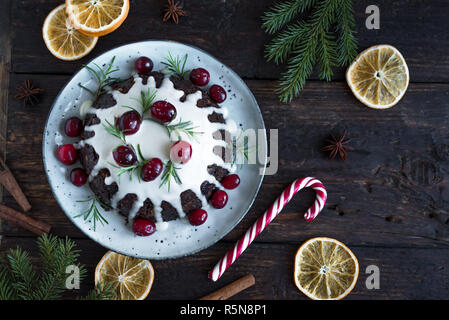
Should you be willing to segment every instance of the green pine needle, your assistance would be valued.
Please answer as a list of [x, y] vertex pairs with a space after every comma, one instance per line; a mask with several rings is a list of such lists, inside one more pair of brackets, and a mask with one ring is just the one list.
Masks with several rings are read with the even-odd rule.
[[160, 188], [166, 184], [168, 189], [168, 193], [170, 190], [171, 182], [172, 178], [178, 184], [182, 184], [181, 180], [177, 172], [178, 169], [179, 171], [179, 168], [175, 167], [172, 161], [170, 159], [165, 166], [165, 169], [162, 175], [161, 179], [162, 181], [159, 187]]
[[80, 214], [75, 216], [74, 218], [83, 217], [84, 221], [91, 222], [93, 222], [93, 230], [96, 231], [96, 226], [97, 222], [99, 222], [103, 225], [108, 223], [108, 222], [103, 216], [99, 210], [97, 205], [102, 205], [105, 207], [109, 207], [109, 206], [101, 202], [97, 197], [93, 196], [86, 200], [79, 200], [76, 202], [91, 202], [90, 206], [85, 211]]
[[[0, 258], [0, 300], [48, 300], [61, 299], [63, 294], [66, 290], [66, 280], [69, 275], [66, 272], [68, 266], [77, 266], [79, 269], [80, 282], [84, 279], [86, 275], [85, 267], [78, 262], [80, 251], [76, 249], [75, 243], [67, 237], [63, 239], [50, 235], [43, 235], [37, 239], [42, 269], [41, 273], [36, 272], [32, 264], [28, 253], [20, 248], [10, 250], [6, 256], [6, 259]], [[105, 284], [94, 289], [86, 298], [105, 299], [113, 299], [115, 295], [110, 284]]]
[[[277, 4], [262, 17], [263, 23], [262, 27], [266, 32], [271, 34], [280, 31], [265, 48], [265, 56], [268, 61], [273, 61], [277, 64], [287, 62], [286, 70], [281, 74], [279, 85], [276, 91], [282, 102], [289, 102], [300, 94], [315, 65], [318, 69], [320, 79], [330, 81], [333, 75], [333, 66], [345, 66], [353, 60], [357, 53], [357, 42], [352, 29], [354, 25], [354, 17], [352, 5], [352, 0], [286, 0]], [[307, 13], [310, 8], [311, 14], [294, 22], [290, 23], [294, 17], [301, 13]]]

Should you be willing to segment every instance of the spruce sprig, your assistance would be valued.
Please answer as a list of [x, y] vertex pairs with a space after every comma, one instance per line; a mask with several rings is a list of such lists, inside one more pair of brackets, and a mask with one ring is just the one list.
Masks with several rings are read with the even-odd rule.
[[78, 84], [79, 86], [92, 94], [95, 100], [101, 95], [105, 92], [105, 88], [114, 82], [120, 81], [120, 78], [112, 77], [112, 73], [119, 71], [119, 68], [115, 67], [114, 64], [116, 57], [114, 56], [109, 64], [104, 69], [97, 64], [92, 62], [94, 67], [88, 66], [89, 65], [84, 65], [85, 68], [90, 71], [95, 78], [98, 84], [98, 89], [95, 91], [93, 91], [79, 83]]
[[[280, 31], [266, 47], [265, 54], [267, 61], [273, 61], [277, 64], [287, 62], [287, 70], [281, 74], [279, 85], [276, 91], [282, 102], [289, 102], [299, 94], [312, 72], [315, 65], [317, 65], [320, 79], [330, 81], [333, 74], [332, 68], [337, 65], [344, 66], [351, 62], [356, 55], [357, 43], [353, 30], [354, 24], [354, 18], [352, 4], [352, 0], [285, 0], [272, 7], [270, 11], [266, 12], [262, 18], [263, 22], [262, 28], [270, 34]], [[297, 14], [306, 14], [310, 9], [311, 13], [305, 18], [290, 23]]]
[[110, 206], [101, 202], [97, 197], [93, 196], [85, 200], [78, 200], [77, 202], [83, 203], [86, 202], [91, 202], [90, 206], [83, 212], [75, 216], [74, 218], [83, 217], [84, 221], [93, 222], [93, 230], [96, 231], [96, 226], [97, 222], [99, 222], [103, 225], [108, 223], [108, 222], [103, 216], [99, 210], [97, 205], [101, 205], [105, 207], [110, 207]]
[[184, 78], [186, 74], [190, 72], [190, 70], [186, 70], [185, 67], [188, 58], [188, 54], [185, 54], [183, 58], [179, 56], [173, 57], [170, 52], [169, 52], [168, 56], [165, 61], [161, 62], [162, 64], [166, 66], [169, 71], [174, 74], [181, 78]]
[[[60, 299], [66, 290], [66, 280], [69, 275], [66, 272], [68, 266], [78, 266], [80, 283], [86, 276], [86, 268], [78, 262], [80, 252], [73, 241], [68, 238], [63, 239], [50, 235], [42, 235], [37, 241], [42, 267], [42, 271], [38, 273], [33, 266], [28, 253], [20, 248], [12, 249], [8, 252], [5, 259], [0, 259], [0, 300], [47, 300]], [[87, 295], [84, 299], [115, 299], [115, 292], [111, 284], [103, 284], [102, 287], [98, 286]]]

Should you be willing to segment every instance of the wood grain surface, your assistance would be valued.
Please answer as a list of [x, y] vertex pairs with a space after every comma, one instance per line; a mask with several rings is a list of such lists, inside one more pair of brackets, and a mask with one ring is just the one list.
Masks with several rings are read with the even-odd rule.
[[[0, 19], [10, 4], [11, 69], [6, 72], [9, 90], [1, 89], [0, 97], [9, 97], [6, 105], [0, 105], [0, 132], [6, 132], [6, 161], [33, 206], [29, 216], [51, 223], [55, 235], [72, 237], [83, 251], [82, 260], [88, 267], [90, 275], [80, 292], [69, 293], [69, 299], [90, 289], [92, 270], [106, 250], [85, 237], [66, 217], [54, 199], [44, 173], [41, 151], [42, 135], [47, 115], [56, 96], [73, 74], [93, 57], [122, 44], [150, 39], [169, 39], [195, 45], [211, 53], [238, 73], [257, 97], [267, 129], [279, 129], [279, 171], [274, 175], [266, 176], [259, 194], [253, 206], [242, 222], [219, 243], [193, 256], [174, 260], [152, 261], [156, 271], [156, 279], [149, 299], [188, 299], [199, 298], [248, 273], [255, 274], [256, 285], [234, 297], [242, 299], [304, 299], [292, 281], [294, 255], [300, 244], [311, 237], [322, 236], [334, 237], [349, 246], [359, 259], [361, 269], [358, 284], [348, 299], [409, 299], [449, 298], [449, 127], [449, 32], [449, 2], [441, 0], [428, 1], [406, 0], [376, 2], [381, 11], [381, 30], [366, 30], [365, 23], [367, 1], [355, 1], [356, 19], [360, 50], [375, 44], [386, 43], [396, 46], [404, 55], [410, 70], [411, 82], [407, 93], [398, 105], [388, 110], [370, 110], [356, 100], [344, 81], [344, 70], [337, 68], [332, 83], [310, 80], [299, 98], [288, 104], [280, 103], [274, 92], [282, 68], [265, 62], [262, 48], [270, 38], [262, 32], [260, 16], [274, 1], [237, 1], [184, 0], [184, 5], [190, 16], [181, 18], [179, 25], [161, 22], [164, 0], [131, 1], [130, 16], [117, 31], [99, 40], [97, 47], [87, 58], [74, 62], [58, 61], [47, 51], [41, 37], [41, 25], [48, 12], [61, 2], [50, 0], [24, 0], [20, 1], [2, 1]], [[315, 194], [309, 190], [299, 193], [219, 281], [214, 283], [207, 279], [207, 272], [295, 177], [312, 175], [324, 182], [329, 196], [325, 209], [315, 221], [307, 224], [302, 218], [303, 213], [312, 202]], [[0, 230], [4, 238], [0, 248], [2, 252], [18, 245], [31, 250], [33, 259], [37, 258], [33, 234], [3, 222]], [[320, 149], [330, 134], [339, 135], [346, 128], [354, 151], [350, 151], [346, 162], [338, 160], [330, 161]], [[14, 98], [15, 86], [26, 79], [45, 89], [39, 105], [26, 107]], [[366, 269], [370, 264], [380, 267], [380, 290], [368, 290], [365, 285]], [[19, 209], [9, 194], [4, 193], [4, 205]], [[7, 111], [8, 128], [2, 116]]]

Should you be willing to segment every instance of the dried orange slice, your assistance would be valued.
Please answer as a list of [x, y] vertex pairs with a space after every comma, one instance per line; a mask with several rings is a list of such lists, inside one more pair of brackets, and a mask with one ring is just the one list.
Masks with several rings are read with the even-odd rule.
[[111, 283], [116, 290], [117, 297], [122, 300], [142, 300], [147, 297], [151, 289], [154, 279], [154, 270], [150, 262], [151, 261], [129, 257], [110, 251], [108, 251], [103, 257], [98, 264], [95, 271], [95, 284], [104, 282]]
[[377, 45], [367, 49], [360, 53], [348, 68], [346, 74], [346, 79], [349, 86], [357, 99], [369, 107], [377, 109], [384, 109], [392, 107], [402, 98], [406, 91], [409, 83], [409, 71], [406, 63], [402, 55], [395, 47], [388, 45]]
[[129, 0], [66, 0], [66, 11], [73, 24], [78, 30], [87, 35], [99, 37], [110, 33], [114, 31], [123, 23], [127, 16], [129, 11]]
[[357, 259], [353, 253], [344, 244], [334, 239], [321, 237], [311, 239], [305, 242], [298, 250], [295, 258], [294, 279], [296, 285], [300, 291], [310, 298], [316, 300], [338, 300], [343, 298], [353, 290], [357, 280], [359, 271], [359, 267]]
[[99, 38], [85, 35], [76, 30], [66, 15], [65, 10], [65, 5], [60, 5], [48, 14], [44, 22], [42, 30], [44, 42], [51, 53], [56, 57], [63, 60], [76, 60], [81, 58], [90, 53], [95, 46]]

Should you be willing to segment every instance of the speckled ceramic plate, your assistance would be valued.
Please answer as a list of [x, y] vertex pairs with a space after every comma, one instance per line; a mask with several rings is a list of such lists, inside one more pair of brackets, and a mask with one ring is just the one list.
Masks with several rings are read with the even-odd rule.
[[[78, 202], [87, 199], [93, 194], [88, 185], [78, 188], [70, 183], [68, 176], [72, 168], [62, 165], [56, 157], [57, 146], [66, 143], [76, 143], [76, 139], [63, 136], [63, 124], [67, 118], [78, 115], [82, 102], [90, 98], [89, 93], [78, 86], [79, 83], [94, 83], [91, 74], [83, 67], [67, 84], [57, 97], [49, 114], [45, 129], [43, 143], [43, 159], [47, 176], [52, 190], [57, 201], [69, 219], [90, 238], [109, 249], [127, 255], [150, 259], [162, 259], [180, 257], [197, 252], [210, 246], [219, 240], [235, 227], [248, 211], [257, 194], [263, 178], [259, 171], [264, 172], [264, 165], [244, 165], [238, 172], [242, 182], [238, 188], [228, 192], [230, 199], [227, 206], [222, 210], [208, 209], [209, 217], [205, 224], [198, 227], [191, 226], [185, 218], [170, 222], [170, 226], [167, 230], [159, 231], [148, 237], [139, 237], [134, 235], [130, 226], [124, 223], [124, 219], [115, 212], [103, 212], [109, 224], [97, 224], [95, 231], [92, 224], [81, 219], [74, 217], [87, 209], [88, 203]], [[222, 105], [228, 108], [230, 117], [245, 129], [265, 129], [261, 113], [254, 96], [239, 76], [229, 68], [205, 52], [197, 48], [179, 43], [168, 41], [145, 41], [122, 46], [109, 51], [91, 61], [101, 65], [108, 64], [115, 55], [115, 65], [121, 69], [114, 75], [125, 78], [134, 71], [134, 60], [141, 55], [150, 56], [154, 63], [154, 71], [163, 69], [161, 62], [169, 52], [173, 55], [181, 55], [188, 54], [187, 68], [203, 67], [209, 71], [211, 76], [210, 84], [221, 84], [228, 92], [228, 98]], [[267, 146], [265, 131], [257, 143], [259, 148]], [[73, 167], [80, 167], [78, 162]]]

